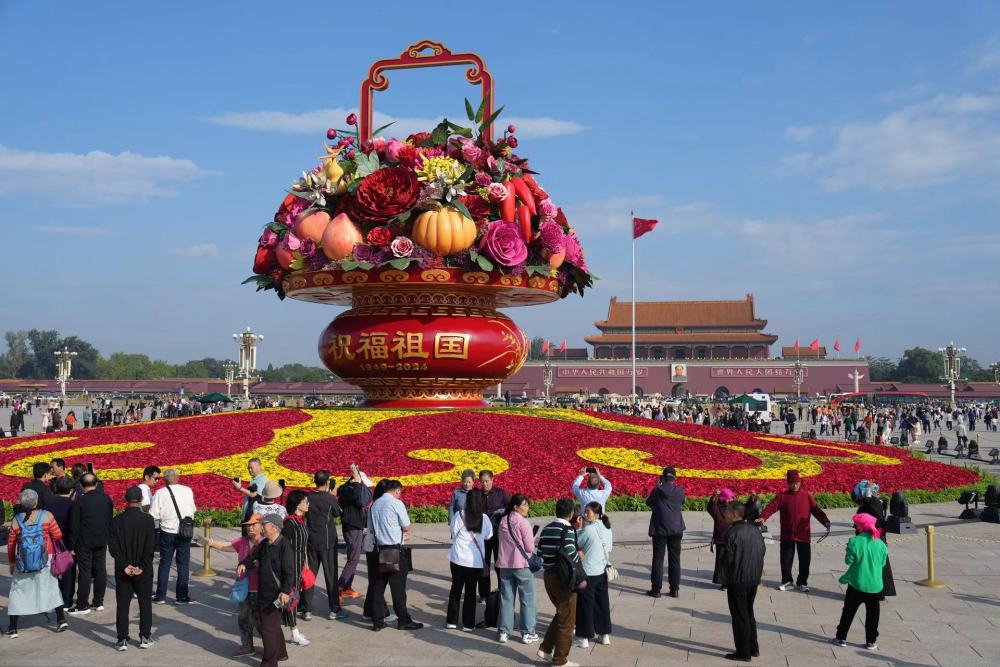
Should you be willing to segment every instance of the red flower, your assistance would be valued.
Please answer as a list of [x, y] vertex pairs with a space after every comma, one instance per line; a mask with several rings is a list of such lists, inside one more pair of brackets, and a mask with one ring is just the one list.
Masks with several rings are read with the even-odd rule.
[[420, 186], [416, 176], [412, 170], [402, 167], [390, 167], [378, 170], [363, 179], [357, 189], [351, 206], [352, 218], [356, 221], [367, 222], [379, 224], [388, 222], [413, 208], [419, 196]]
[[384, 248], [390, 244], [392, 240], [392, 234], [388, 227], [375, 227], [368, 232], [366, 238], [368, 243], [372, 245]]
[[477, 194], [475, 195], [464, 195], [460, 197], [460, 201], [467, 207], [474, 221], [481, 223], [491, 217], [491, 208], [490, 204]]
[[407, 138], [407, 142], [414, 146], [418, 146], [424, 141], [432, 136], [430, 132], [421, 132], [412, 134]]
[[555, 221], [563, 227], [568, 228], [569, 224], [567, 219], [561, 208], [558, 208], [557, 213], [555, 217]]

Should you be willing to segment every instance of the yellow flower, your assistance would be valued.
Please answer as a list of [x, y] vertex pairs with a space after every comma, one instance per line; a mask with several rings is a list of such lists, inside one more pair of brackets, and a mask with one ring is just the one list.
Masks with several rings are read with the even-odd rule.
[[419, 181], [437, 182], [447, 185], [451, 185], [457, 182], [462, 176], [465, 170], [461, 163], [454, 159], [445, 156], [427, 157], [422, 155], [423, 167], [415, 170]]

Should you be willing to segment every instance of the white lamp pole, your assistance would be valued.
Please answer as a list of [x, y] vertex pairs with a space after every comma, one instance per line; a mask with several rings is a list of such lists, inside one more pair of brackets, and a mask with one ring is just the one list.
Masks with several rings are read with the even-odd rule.
[[951, 411], [956, 410], [955, 391], [956, 382], [961, 379], [961, 355], [966, 352], [965, 348], [955, 346], [954, 342], [950, 342], [948, 346], [937, 350], [943, 354], [944, 377], [942, 378], [947, 381], [950, 391]]
[[237, 365], [231, 361], [226, 361], [223, 365], [223, 367], [225, 374], [224, 380], [227, 386], [227, 397], [231, 398], [231, 387], [234, 381]]
[[64, 346], [63, 350], [54, 352], [57, 359], [57, 376], [56, 378], [60, 385], [60, 389], [62, 398], [66, 399], [66, 383], [71, 378], [72, 366], [72, 359], [78, 355], [78, 353], [69, 351], [67, 347]]
[[244, 401], [249, 403], [249, 389], [250, 383], [255, 377], [254, 372], [256, 368], [256, 349], [258, 344], [263, 341], [264, 336], [252, 333], [251, 328], [247, 327], [242, 334], [232, 334], [239, 347], [239, 370], [237, 376], [242, 380]]

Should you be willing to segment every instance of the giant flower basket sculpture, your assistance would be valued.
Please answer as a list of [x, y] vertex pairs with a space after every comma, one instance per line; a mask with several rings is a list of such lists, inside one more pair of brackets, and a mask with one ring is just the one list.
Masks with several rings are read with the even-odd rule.
[[[499, 139], [492, 129], [502, 109], [493, 110], [493, 79], [476, 53], [453, 53], [439, 43], [425, 41], [412, 45], [399, 58], [376, 61], [362, 85], [360, 120], [351, 113], [347, 130], [329, 129], [321, 163], [296, 181], [261, 236], [250, 281], [260, 289], [305, 301], [352, 306], [332, 321], [319, 338], [319, 355], [329, 369], [345, 380], [362, 388], [369, 407], [470, 407], [483, 405], [483, 390], [513, 375], [525, 362], [529, 343], [520, 328], [496, 308], [547, 303], [575, 292], [581, 294], [593, 281], [576, 235], [563, 213], [536, 181], [527, 159], [516, 154], [516, 128], [509, 124]], [[466, 80], [482, 87], [480, 105], [465, 102], [470, 128], [446, 119], [430, 130], [399, 139], [379, 136], [388, 126], [372, 130], [372, 92], [388, 88], [385, 70], [446, 65], [467, 65]]]

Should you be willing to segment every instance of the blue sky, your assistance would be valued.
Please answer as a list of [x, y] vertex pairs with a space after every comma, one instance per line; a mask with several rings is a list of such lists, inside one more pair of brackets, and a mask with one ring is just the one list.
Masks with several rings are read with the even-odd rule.
[[[234, 354], [230, 334], [248, 324], [265, 335], [261, 363], [316, 362], [315, 339], [337, 308], [279, 300], [239, 284], [248, 274], [256, 239], [293, 179], [320, 155], [325, 129], [354, 107], [369, 64], [425, 37], [481, 54], [494, 75], [498, 100], [521, 127], [520, 154], [530, 157], [544, 187], [568, 212], [602, 281], [585, 298], [508, 311], [529, 334], [581, 345], [613, 295], [629, 299], [628, 210], [663, 222], [639, 243], [639, 299], [741, 298], [750, 291], [780, 344], [817, 337], [829, 346], [838, 335], [847, 350], [860, 335], [865, 353], [894, 356], [914, 345], [936, 347], [954, 339], [987, 364], [1000, 357], [1000, 6], [989, 3], [845, 3], [824, 7], [790, 4], [629, 2], [606, 3], [510, 1], [480, 17], [458, 2], [317, 3], [186, 3], [178, 7], [140, 3], [22, 3], [0, 0], [0, 246], [5, 249], [6, 279], [0, 328], [54, 328], [92, 340], [102, 352], [142, 352], [172, 361]], [[475, 93], [456, 68], [397, 73], [374, 107], [407, 127], [445, 115], [463, 117], [462, 97]]]

